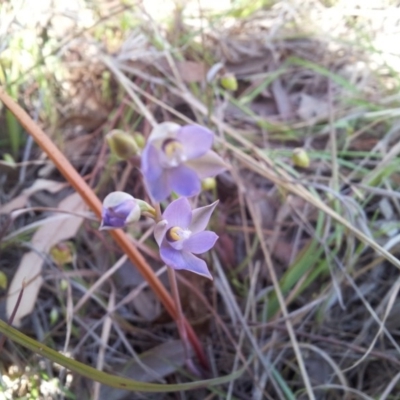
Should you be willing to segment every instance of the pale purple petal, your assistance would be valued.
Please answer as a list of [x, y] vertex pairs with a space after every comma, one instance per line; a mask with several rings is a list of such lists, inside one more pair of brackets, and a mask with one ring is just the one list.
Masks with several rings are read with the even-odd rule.
[[183, 242], [183, 251], [190, 252], [196, 254], [200, 254], [206, 252], [212, 248], [218, 238], [218, 235], [211, 231], [205, 231], [194, 234], [192, 234], [190, 238], [189, 238]]
[[210, 273], [204, 260], [201, 259], [188, 252], [182, 252], [174, 249], [170, 247], [164, 247], [164, 246], [160, 248], [160, 255], [165, 264], [170, 267], [178, 270], [185, 269], [211, 279], [213, 279]]
[[152, 130], [148, 139], [148, 142], [158, 141], [162, 141], [168, 138], [175, 138], [177, 133], [181, 126], [177, 124], [172, 122], [164, 122], [155, 126]]
[[141, 169], [143, 174], [148, 182], [156, 181], [162, 175], [163, 171], [160, 161], [160, 156], [159, 152], [156, 147], [148, 143], [145, 147], [142, 153], [141, 158]]
[[161, 247], [162, 242], [168, 229], [169, 229], [168, 224], [169, 223], [165, 220], [161, 220], [163, 221], [158, 222], [155, 227], [154, 230], [154, 236], [159, 247]]
[[185, 229], [187, 229], [191, 222], [191, 207], [187, 198], [183, 197], [172, 202], [166, 209], [163, 214], [163, 219], [167, 220], [168, 224], [168, 228], [173, 227], [179, 227]]
[[189, 228], [190, 231], [194, 234], [205, 230], [209, 222], [209, 220], [213, 212], [219, 201], [218, 200], [210, 205], [203, 207], [197, 208], [192, 211], [192, 219]]
[[160, 175], [158, 179], [151, 181], [145, 180], [146, 186], [150, 195], [155, 201], [160, 202], [166, 199], [171, 193], [171, 189], [169, 183], [169, 171], [165, 169], [161, 175]]
[[187, 125], [182, 127], [181, 127], [177, 133], [177, 138], [181, 143], [184, 149], [184, 153], [188, 160], [195, 158], [203, 156], [206, 152], [210, 150], [213, 143], [214, 133], [206, 128], [199, 125]]
[[185, 164], [196, 171], [200, 179], [203, 179], [209, 177], [214, 177], [228, 168], [228, 165], [224, 162], [222, 158], [215, 153], [215, 152], [210, 150], [204, 155], [199, 158], [186, 161]]
[[174, 249], [171, 247], [167, 245], [160, 247], [160, 254], [161, 258], [167, 266], [171, 267], [171, 268], [179, 270], [182, 269], [186, 269], [186, 263], [184, 259], [181, 251]]
[[102, 217], [101, 226], [100, 224], [99, 230], [110, 230], [124, 227], [125, 225], [125, 220], [114, 216], [107, 211], [103, 212], [102, 213]]
[[199, 258], [188, 252], [182, 252], [182, 255], [186, 265], [185, 269], [210, 279], [212, 280], [213, 278], [209, 270], [205, 261]]
[[141, 159], [141, 168], [143, 175], [145, 179], [145, 183], [151, 197], [156, 201], [162, 201], [166, 199], [169, 195], [171, 191], [169, 184], [169, 171], [163, 169], [160, 163], [160, 157], [159, 152], [152, 144], [148, 144], [143, 151]]
[[175, 192], [181, 196], [190, 197], [196, 195], [200, 192], [201, 188], [201, 183], [199, 178], [196, 172], [190, 168], [189, 168], [184, 165], [179, 165], [178, 167], [169, 169], [170, 178], [169, 183], [171, 189]]

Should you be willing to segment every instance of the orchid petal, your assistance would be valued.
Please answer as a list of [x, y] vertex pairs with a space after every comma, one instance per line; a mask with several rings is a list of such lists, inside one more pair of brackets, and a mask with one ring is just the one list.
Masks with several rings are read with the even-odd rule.
[[193, 234], [203, 231], [207, 227], [210, 218], [213, 212], [219, 201], [218, 200], [210, 205], [203, 207], [197, 208], [192, 211], [192, 219], [190, 224], [189, 229]]
[[142, 154], [141, 165], [142, 172], [144, 176], [146, 186], [152, 198], [156, 201], [162, 201], [166, 199], [169, 195], [171, 190], [169, 184], [169, 171], [163, 169], [160, 163], [160, 159], [158, 150], [151, 144], [147, 144]]
[[206, 252], [212, 248], [218, 238], [218, 235], [211, 231], [204, 231], [194, 234], [192, 234], [191, 237], [184, 241], [182, 249], [187, 252], [196, 254], [200, 254]]
[[127, 200], [134, 200], [134, 197], [129, 194], [125, 192], [119, 191], [115, 191], [110, 193], [104, 198], [103, 203], [103, 207], [106, 208], [113, 208], [118, 206], [122, 203]]
[[158, 141], [158, 140], [162, 141], [168, 138], [175, 138], [178, 131], [181, 127], [181, 126], [175, 123], [171, 122], [164, 122], [155, 126], [151, 132], [147, 142]]
[[182, 144], [184, 153], [188, 160], [200, 157], [204, 155], [210, 150], [213, 143], [214, 133], [208, 129], [199, 125], [187, 125], [182, 127], [181, 127], [177, 133], [177, 138], [180, 142]]
[[167, 227], [179, 227], [185, 229], [187, 229], [191, 222], [191, 207], [187, 198], [183, 197], [172, 202], [166, 209], [163, 214], [163, 217], [168, 223]]
[[180, 165], [177, 167], [169, 170], [170, 176], [170, 180], [169, 182], [171, 189], [181, 196], [190, 197], [195, 195], [199, 193], [201, 189], [201, 183], [199, 178], [195, 171], [189, 168], [184, 165]]
[[163, 220], [159, 222], [158, 222], [155, 227], [154, 230], [154, 236], [159, 247], [161, 247], [162, 242], [165, 236], [168, 229], [169, 229], [167, 220]]
[[213, 279], [210, 273], [204, 260], [201, 259], [188, 252], [182, 252], [174, 249], [170, 247], [161, 247], [160, 251], [160, 255], [165, 264], [173, 269], [182, 270], [182, 269], [190, 271], [206, 277], [210, 279]]
[[196, 171], [200, 179], [203, 179], [209, 177], [214, 177], [228, 168], [228, 165], [224, 162], [222, 158], [215, 153], [215, 152], [210, 150], [204, 155], [200, 157], [195, 159], [191, 159], [185, 162], [185, 166], [186, 165]]
[[151, 181], [146, 181], [146, 186], [147, 188], [149, 193], [154, 200], [158, 202], [165, 200], [169, 195], [171, 191], [169, 184], [169, 171], [163, 171], [163, 173], [157, 180]]
[[153, 145], [148, 143], [144, 149], [141, 156], [141, 168], [142, 172], [146, 179], [146, 180], [150, 182], [155, 181], [162, 175], [163, 171], [160, 161], [160, 156], [159, 152]]

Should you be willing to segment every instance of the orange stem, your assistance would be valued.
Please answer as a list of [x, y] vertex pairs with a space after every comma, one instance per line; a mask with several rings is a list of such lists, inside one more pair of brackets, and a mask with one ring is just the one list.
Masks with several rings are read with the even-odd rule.
[[[0, 99], [26, 130], [34, 139], [38, 146], [43, 150], [56, 166], [61, 173], [70, 184], [80, 195], [92, 211], [101, 219], [101, 212], [102, 204], [91, 188], [78, 173], [59, 149], [54, 144], [51, 140], [20, 106], [0, 87]], [[123, 230], [112, 230], [110, 233], [119, 246], [139, 270], [171, 316], [177, 321], [180, 317], [177, 312], [174, 302], [170, 295], [139, 251], [131, 242]], [[189, 340], [200, 362], [204, 368], [208, 369], [208, 362], [203, 349], [197, 336], [191, 325], [184, 319], [185, 326]]]

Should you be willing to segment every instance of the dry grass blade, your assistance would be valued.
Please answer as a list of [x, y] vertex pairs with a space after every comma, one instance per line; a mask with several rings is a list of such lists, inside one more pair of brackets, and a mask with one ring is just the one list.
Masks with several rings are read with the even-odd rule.
[[271, 279], [279, 302], [280, 308], [284, 317], [294, 352], [295, 352], [297, 360], [305, 386], [309, 398], [313, 400], [315, 397], [310, 380], [309, 376], [305, 367], [304, 361], [296, 336], [291, 322], [288, 317], [288, 313], [286, 305], [272, 261], [270, 254], [265, 244], [263, 237], [262, 228], [260, 222], [260, 215], [258, 210], [256, 210], [252, 202], [248, 201], [247, 204], [255, 225], [256, 231], [259, 237], [260, 242], [269, 274]]
[[[103, 327], [101, 335], [101, 342], [98, 354], [97, 362], [96, 367], [98, 370], [102, 370], [104, 366], [105, 358], [106, 346], [109, 340], [111, 330], [113, 322], [111, 316], [105, 316], [103, 323]], [[111, 286], [111, 290], [109, 296], [109, 301], [107, 307], [108, 314], [115, 306], [115, 290], [114, 286]], [[95, 382], [93, 392], [93, 400], [98, 400], [100, 395], [100, 383]]]

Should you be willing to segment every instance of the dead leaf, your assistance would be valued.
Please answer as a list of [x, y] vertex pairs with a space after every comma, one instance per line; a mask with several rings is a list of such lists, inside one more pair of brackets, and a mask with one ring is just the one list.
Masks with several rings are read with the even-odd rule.
[[[39, 291], [43, 280], [41, 275], [44, 259], [44, 255], [48, 254], [51, 248], [60, 242], [67, 240], [75, 236], [83, 221], [83, 217], [78, 217], [74, 215], [63, 214], [58, 218], [48, 218], [34, 234], [31, 241], [31, 246], [36, 250], [28, 252], [24, 255], [13, 278], [8, 291], [8, 295], [6, 303], [6, 310], [8, 318], [11, 315], [14, 309], [21, 289], [24, 284], [27, 284], [24, 290], [23, 296], [15, 315], [13, 323], [14, 326], [20, 326], [22, 318], [30, 314], [34, 308]], [[86, 211], [87, 207], [79, 195], [80, 194], [74, 193], [60, 202], [58, 209], [77, 213]]]
[[308, 95], [304, 93], [301, 93], [299, 99], [299, 105], [297, 111], [298, 116], [304, 121], [308, 122], [311, 124], [327, 119], [329, 115], [329, 106], [327, 102], [321, 99], [316, 98]]
[[[189, 61], [185, 60], [176, 62], [176, 68], [180, 76], [183, 81], [189, 83], [200, 82], [204, 81], [206, 77], [207, 69], [205, 64], [201, 62]], [[172, 70], [167, 60], [164, 58], [159, 61], [158, 67], [167, 75], [172, 75]]]
[[282, 120], [284, 121], [290, 119], [293, 115], [292, 107], [291, 102], [286, 89], [285, 90], [283, 86], [280, 78], [278, 77], [271, 83], [271, 91], [273, 95]]
[[25, 207], [28, 200], [31, 195], [39, 191], [45, 190], [50, 192], [55, 193], [66, 187], [66, 182], [60, 182], [44, 179], [37, 179], [32, 186], [26, 189], [18, 196], [9, 202], [4, 205], [0, 207], [0, 214], [4, 214], [9, 213], [13, 210]]
[[148, 321], [153, 321], [160, 316], [162, 310], [160, 309], [159, 304], [154, 294], [154, 292], [150, 291], [142, 291], [132, 300], [132, 304], [138, 314], [142, 317]]
[[[173, 373], [184, 365], [186, 359], [184, 349], [180, 340], [175, 340], [164, 343], [140, 355], [141, 364], [134, 362], [124, 370], [124, 376], [143, 382], [149, 382], [163, 378]], [[123, 398], [127, 395], [128, 391], [111, 388], [103, 385], [102, 388], [99, 399], [102, 400], [107, 400], [111, 399], [115, 400], [119, 400]]]
[[201, 82], [205, 80], [206, 72], [206, 67], [204, 63], [197, 62], [191, 61], [182, 61], [177, 63], [177, 68], [180, 74], [183, 81], [188, 83]]

